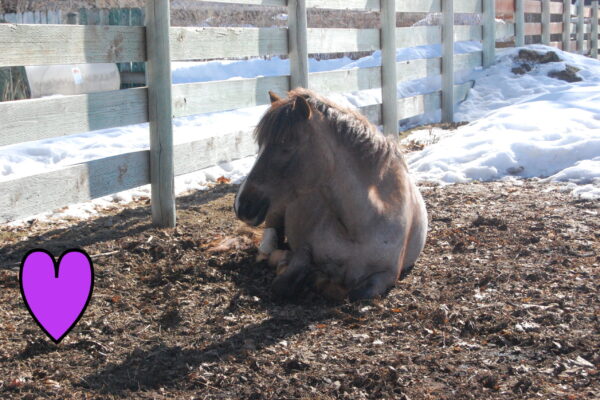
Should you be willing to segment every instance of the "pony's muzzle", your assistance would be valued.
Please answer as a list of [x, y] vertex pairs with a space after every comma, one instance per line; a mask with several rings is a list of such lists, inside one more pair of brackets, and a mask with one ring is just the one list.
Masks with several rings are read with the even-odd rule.
[[237, 207], [235, 207], [236, 215], [239, 219], [252, 226], [258, 226], [265, 220], [270, 204], [269, 198], [257, 194], [244, 192], [236, 199]]

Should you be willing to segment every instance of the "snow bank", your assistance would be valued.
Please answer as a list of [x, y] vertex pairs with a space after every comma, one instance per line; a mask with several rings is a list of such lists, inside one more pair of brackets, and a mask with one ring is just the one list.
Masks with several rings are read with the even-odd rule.
[[[552, 181], [569, 182], [583, 186], [573, 187], [573, 194], [586, 198], [600, 198], [600, 62], [578, 55], [543, 46], [529, 46], [538, 51], [555, 51], [564, 62], [541, 64], [525, 75], [515, 75], [511, 72], [518, 49], [506, 50], [491, 68], [474, 73], [475, 85], [468, 98], [458, 109], [456, 120], [474, 121], [420, 152], [411, 154], [408, 159], [410, 168], [419, 180], [437, 181], [443, 184], [459, 182], [498, 180], [513, 177], [527, 178], [538, 177]], [[549, 71], [564, 68], [566, 64], [577, 67], [584, 81], [577, 83], [568, 83], [546, 76]]]

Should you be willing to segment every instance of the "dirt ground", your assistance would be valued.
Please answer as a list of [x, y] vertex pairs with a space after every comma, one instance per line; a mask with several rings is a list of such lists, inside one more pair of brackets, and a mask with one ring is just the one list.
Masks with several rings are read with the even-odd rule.
[[[600, 399], [600, 203], [577, 200], [551, 186], [526, 180], [521, 186], [509, 183], [478, 183], [445, 187], [421, 186], [431, 216], [428, 243], [416, 267], [385, 299], [356, 303], [331, 303], [308, 290], [294, 303], [273, 302], [269, 288], [275, 272], [263, 263], [254, 263], [254, 246], [211, 255], [207, 250], [222, 238], [240, 231], [231, 209], [236, 186], [225, 184], [180, 198], [177, 229], [152, 229], [147, 202], [143, 201], [109, 211], [92, 220], [50, 224], [32, 220], [28, 228], [0, 228], [0, 399], [74, 398], [81, 399], [139, 398], [150, 399], [362, 399]], [[68, 248], [81, 247], [93, 257], [96, 273], [95, 288], [91, 303], [81, 321], [59, 345], [54, 345], [32, 321], [19, 295], [18, 263], [27, 250], [36, 247], [46, 247], [56, 255]]]

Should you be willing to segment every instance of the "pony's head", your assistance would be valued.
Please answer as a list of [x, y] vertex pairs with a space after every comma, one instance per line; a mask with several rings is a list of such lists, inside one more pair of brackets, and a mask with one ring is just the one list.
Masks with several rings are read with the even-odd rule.
[[271, 105], [256, 127], [255, 134], [259, 147], [257, 159], [247, 178], [241, 186], [236, 196], [234, 207], [237, 217], [249, 224], [255, 226], [262, 224], [270, 208], [277, 208], [292, 200], [300, 194], [309, 192], [317, 188], [322, 180], [328, 178], [333, 167], [333, 154], [332, 147], [323, 131], [332, 128], [316, 108], [310, 92], [306, 90], [296, 90], [289, 93], [288, 98], [280, 98], [270, 91]]

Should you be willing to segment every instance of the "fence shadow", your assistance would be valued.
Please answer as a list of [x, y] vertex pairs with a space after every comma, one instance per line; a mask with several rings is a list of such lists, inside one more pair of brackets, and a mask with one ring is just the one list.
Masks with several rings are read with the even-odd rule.
[[[188, 374], [204, 363], [250, 363], [269, 347], [308, 330], [311, 325], [334, 319], [344, 318], [358, 312], [357, 304], [343, 305], [330, 303], [315, 294], [300, 298], [294, 305], [272, 301], [269, 295], [269, 283], [273, 276], [257, 268], [245, 268], [247, 263], [233, 260], [230, 265], [224, 265], [221, 269], [238, 293], [233, 296], [232, 303], [236, 308], [236, 296], [258, 296], [261, 300], [256, 306], [268, 315], [266, 319], [238, 328], [227, 337], [216, 335], [204, 345], [183, 347], [162, 341], [143, 348], [133, 348], [125, 354], [119, 355], [119, 361], [99, 366], [93, 373], [84, 376], [74, 385], [100, 393], [118, 396], [161, 388], [175, 388], [188, 381]], [[151, 225], [151, 210], [149, 204], [133, 208], [122, 209], [117, 213], [42, 232], [18, 243], [0, 247], [0, 259], [17, 262], [28, 249], [42, 247], [56, 254], [73, 247], [86, 247], [103, 242], [113, 242], [121, 238], [157, 229]], [[198, 192], [176, 198], [179, 210], [189, 213], [201, 210], [202, 206], [236, 192], [237, 185], [220, 185], [212, 189]], [[28, 345], [18, 356], [23, 360], [57, 351], [55, 347], [42, 339]], [[92, 340], [83, 339], [67, 345], [62, 351], [92, 349], [102, 344]], [[246, 346], [247, 339], [252, 339], [253, 346], [250, 351]]]
[[[275, 314], [265, 321], [248, 326], [226, 339], [214, 342], [202, 348], [197, 349], [166, 345], [162, 343], [143, 351], [133, 351], [122, 361], [116, 364], [111, 364], [99, 372], [86, 376], [80, 385], [88, 389], [93, 389], [105, 394], [119, 395], [126, 391], [137, 392], [161, 388], [167, 389], [175, 387], [195, 369], [203, 363], [226, 362], [235, 364], [248, 362], [251, 357], [250, 353], [257, 353], [266, 348], [288, 338], [305, 331], [309, 325], [330, 318], [330, 313], [324, 311], [313, 315], [303, 320], [291, 319], [285, 309], [278, 314]], [[253, 338], [254, 346], [251, 352], [243, 346], [248, 338]]]
[[[151, 209], [149, 204], [133, 208], [125, 208], [115, 214], [81, 221], [77, 223], [34, 234], [26, 239], [15, 243], [0, 245], [0, 258], [3, 262], [0, 269], [8, 267], [13, 269], [17, 268], [24, 254], [34, 248], [43, 248], [57, 255], [70, 248], [85, 248], [95, 244], [107, 241], [112, 241], [153, 229], [151, 217]], [[177, 202], [180, 210], [192, 209], [236, 191], [236, 186], [229, 185], [227, 186], [218, 186], [210, 190], [194, 192], [188, 195], [178, 197]]]

